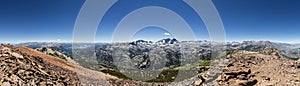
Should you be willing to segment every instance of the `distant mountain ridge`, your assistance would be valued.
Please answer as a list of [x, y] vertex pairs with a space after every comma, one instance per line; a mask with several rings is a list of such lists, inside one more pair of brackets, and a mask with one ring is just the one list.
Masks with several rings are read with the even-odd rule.
[[[213, 46], [223, 46], [221, 50], [247, 50], [254, 51], [261, 50], [267, 48], [275, 48], [279, 50], [284, 54], [289, 57], [294, 58], [298, 58], [300, 57], [299, 53], [295, 53], [299, 51], [298, 46], [297, 48], [298, 45], [289, 44], [285, 43], [278, 43], [267, 41], [251, 41], [235, 42], [221, 43], [217, 43], [209, 41], [178, 41], [177, 39], [173, 38], [165, 38], [167, 39], [162, 39], [156, 42], [149, 41], [143, 40], [139, 40], [127, 43], [112, 43], [114, 44], [106, 43], [108, 44], [101, 43], [97, 43], [95, 46], [98, 51], [99, 47], [106, 46], [123, 47], [122, 46], [134, 45], [137, 47], [135, 48], [140, 48], [142, 46], [154, 47], [163, 46], [167, 46], [172, 45], [170, 46], [187, 45], [194, 45], [188, 47], [194, 47], [199, 49], [195, 51], [211, 51], [207, 48], [211, 48]], [[43, 43], [35, 42], [31, 42], [27, 43], [15, 44], [18, 46], [26, 46], [32, 48], [38, 48], [47, 47], [58, 51], [61, 52], [66, 55], [71, 57], [72, 55], [72, 43], [51, 43], [41, 42]], [[77, 48], [78, 46], [83, 49], [85, 48], [89, 48], [90, 45], [94, 45], [91, 43], [84, 43], [80, 44], [76, 44]], [[181, 47], [176, 47], [179, 48]]]
[[54, 49], [49, 48], [45, 47], [41, 47], [43, 48], [36, 48], [35, 50], [39, 51], [48, 55], [49, 55], [53, 56], [58, 57], [65, 60], [71, 60], [72, 58]]
[[173, 39], [169, 38], [165, 38], [167, 39], [162, 39], [156, 42], [149, 41], [143, 40], [139, 40], [128, 43], [131, 45], [144, 44], [151, 44], [155, 43], [166, 44], [174, 44], [180, 42], [176, 40], [178, 39], [172, 38]]
[[174, 39], [168, 38], [167, 39], [163, 39], [157, 42], [167, 44], [173, 44], [178, 43], [177, 39], [173, 38]]
[[[198, 60], [210, 60], [222, 56], [226, 55], [225, 51], [229, 51], [229, 53], [232, 51], [242, 51], [257, 52], [267, 54], [272, 53], [277, 54], [283, 57], [295, 58], [299, 58], [300, 48], [297, 48], [296, 45], [290, 44], [270, 42], [271, 41], [254, 41], [232, 42], [223, 43], [208, 41], [179, 41], [173, 38], [167, 38], [155, 42], [143, 40], [139, 40], [131, 42], [117, 43], [109, 43], [100, 45], [96, 45], [95, 48], [91, 47], [92, 43], [84, 43], [75, 45], [79, 48], [72, 52], [72, 44], [70, 43], [32, 43], [22, 44], [31, 47], [45, 54], [51, 55], [57, 52], [63, 52], [62, 54], [73, 56], [73, 54], [80, 58], [72, 58], [76, 61], [80, 61], [78, 63], [87, 68], [94, 69], [99, 69], [99, 71], [107, 72], [106, 68], [107, 69], [116, 71], [120, 68], [130, 69], [134, 69], [136, 68], [141, 70], [152, 69], [176, 69], [181, 66], [188, 65], [192, 65], [189, 63], [197, 63]], [[97, 64], [95, 65], [86, 64], [91, 60]], [[95, 58], [89, 59], [95, 55]], [[53, 56], [59, 57], [59, 55], [55, 55]]]

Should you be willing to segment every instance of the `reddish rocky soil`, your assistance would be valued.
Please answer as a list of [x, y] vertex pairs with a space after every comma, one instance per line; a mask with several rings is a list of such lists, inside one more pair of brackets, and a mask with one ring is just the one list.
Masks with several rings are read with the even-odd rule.
[[226, 61], [227, 59], [227, 65], [224, 69], [224, 71], [220, 77], [219, 80], [218, 85], [225, 86], [253, 86], [251, 85], [260, 86], [300, 86], [300, 61], [291, 60], [284, 57], [275, 49], [267, 49], [260, 51], [256, 52], [246, 51], [235, 51], [231, 54], [227, 56]]
[[58, 86], [73, 85], [105, 85], [109, 83], [104, 79], [108, 78], [111, 79], [115, 79], [115, 77], [99, 72], [94, 71], [83, 68], [79, 66], [76, 66], [72, 63], [59, 58], [47, 55], [26, 47], [14, 47], [11, 45], [1, 45], [0, 48], [0, 84], [1, 86], [5, 85], [20, 86], [26, 86], [39, 85], [43, 86], [54, 85]]

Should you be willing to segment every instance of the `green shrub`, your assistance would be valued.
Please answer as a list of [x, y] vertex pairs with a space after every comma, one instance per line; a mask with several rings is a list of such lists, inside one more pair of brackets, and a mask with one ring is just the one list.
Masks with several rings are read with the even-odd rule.
[[207, 60], [205, 61], [203, 61], [199, 62], [199, 66], [210, 66], [211, 65], [211, 61]]
[[146, 81], [149, 82], [171, 82], [175, 80], [179, 71], [180, 70], [172, 69], [164, 69], [159, 75], [159, 76], [154, 79]]
[[101, 70], [101, 72], [110, 74], [110, 75], [118, 77], [118, 78], [131, 80], [132, 79], [128, 77], [120, 72], [116, 70], [104, 69], [106, 70]]

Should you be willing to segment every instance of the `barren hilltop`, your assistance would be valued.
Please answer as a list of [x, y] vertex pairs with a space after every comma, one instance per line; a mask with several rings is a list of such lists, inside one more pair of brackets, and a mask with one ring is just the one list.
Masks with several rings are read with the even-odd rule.
[[[40, 85], [44, 86], [53, 85], [63, 86], [68, 85], [87, 85], [91, 84], [98, 85], [102, 85], [106, 83], [104, 82], [99, 82], [102, 80], [104, 81], [104, 79], [109, 78], [113, 79], [115, 77], [99, 72], [97, 72], [90, 70], [78, 66], [78, 67], [74, 64], [58, 57], [51, 56], [34, 50], [26, 47], [15, 47], [11, 45], [1, 45], [0, 48], [0, 57], [1, 65], [0, 63], [1, 68], [0, 73], [0, 85], [14, 85], [12, 86], [20, 85], [22, 86], [27, 85], [31, 86], [32, 85]], [[79, 79], [79, 77], [81, 78], [83, 79]]]
[[[300, 61], [289, 59], [288, 59], [279, 53], [278, 50], [274, 49], [265, 49], [256, 52], [243, 50], [237, 50], [229, 52], [224, 61], [224, 66], [223, 73], [214, 82], [208, 84], [208, 85], [221, 86], [254, 86], [252, 85], [259, 86], [299, 86], [300, 84], [300, 69], [299, 71], [300, 65]], [[205, 77], [205, 72], [204, 74], [200, 74], [199, 78], [200, 77]], [[196, 83], [196, 85], [206, 85], [202, 83], [200, 83]], [[202, 82], [201, 79], [200, 82]]]

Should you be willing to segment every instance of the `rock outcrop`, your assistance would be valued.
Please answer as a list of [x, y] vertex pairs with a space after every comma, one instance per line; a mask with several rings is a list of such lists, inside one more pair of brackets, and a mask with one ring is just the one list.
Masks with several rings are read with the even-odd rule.
[[51, 56], [29, 48], [25, 47], [15, 47], [11, 45], [5, 45], [1, 44], [0, 47], [0, 86], [10, 86], [8, 85], [17, 86], [49, 86], [47, 85], [54, 86], [67, 86], [72, 85], [70, 86], [93, 85], [109, 85], [109, 79], [117, 79], [117, 78], [109, 75], [103, 74], [105, 73], [90, 70], [74, 64], [70, 62], [64, 60], [58, 57]]
[[20, 53], [23, 51], [19, 51], [19, 49], [12, 47], [14, 46], [8, 45], [1, 45], [0, 48], [0, 67], [0, 86], [1, 84], [20, 85], [44, 85], [42, 86], [49, 85], [79, 85], [80, 83], [79, 79], [77, 77], [75, 72], [58, 66], [45, 61], [40, 57], [31, 56]]
[[283, 86], [290, 85], [295, 86], [300, 85], [299, 81], [300, 75], [300, 71], [298, 67], [300, 62], [285, 58], [275, 49], [266, 49], [257, 52], [245, 51], [243, 50], [239, 51], [235, 51], [226, 58], [229, 61], [224, 69], [224, 71], [222, 74], [219, 85], [250, 86], [256, 85], [259, 86], [275, 86], [273, 85]]

